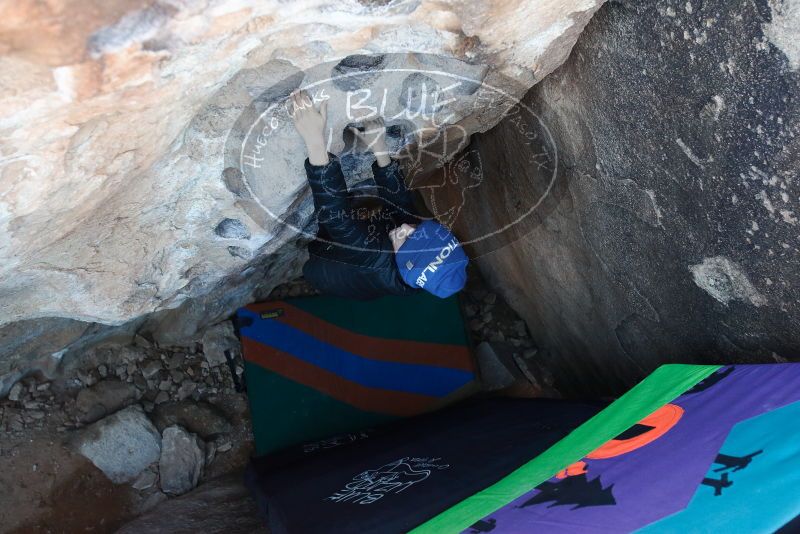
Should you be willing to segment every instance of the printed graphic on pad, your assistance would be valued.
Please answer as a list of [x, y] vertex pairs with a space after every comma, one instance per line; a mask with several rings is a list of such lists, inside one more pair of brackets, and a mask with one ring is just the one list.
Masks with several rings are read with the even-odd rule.
[[338, 503], [371, 504], [388, 495], [401, 493], [429, 478], [434, 471], [448, 469], [450, 465], [439, 463], [442, 458], [403, 458], [374, 469], [365, 471], [356, 476], [342, 489], [324, 500]]
[[[639, 531], [643, 533], [650, 533], [691, 531], [693, 525], [702, 524], [706, 532], [776, 532], [800, 514], [800, 494], [796, 491], [800, 475], [795, 467], [800, 455], [800, 400], [793, 403], [741, 421], [732, 428], [704, 476], [702, 484], [698, 486], [688, 505], [679, 512], [652, 523]], [[787, 380], [784, 385], [787, 389], [798, 386]], [[789, 526], [784, 532], [797, 532]]]
[[569, 534], [585, 531], [598, 533], [637, 532], [680, 532], [702, 524], [705, 532], [766, 532], [775, 530], [800, 513], [800, 502], [796, 489], [799, 476], [794, 466], [800, 464], [800, 392], [800, 365], [794, 364], [725, 366], [675, 399], [581, 459], [567, 466], [550, 479], [475, 523], [467, 532], [483, 532], [490, 526], [493, 533], [541, 532]]
[[521, 505], [522, 508], [540, 503], [550, 503], [547, 507], [570, 505], [573, 510], [583, 507], [611, 505], [616, 504], [612, 491], [613, 484], [604, 488], [598, 476], [590, 481], [584, 473], [576, 476], [571, 476], [562, 482], [553, 482], [547, 481], [537, 486], [539, 493]]
[[[588, 454], [585, 458], [595, 460], [613, 458], [633, 451], [654, 441], [670, 430], [681, 418], [684, 412], [682, 408], [673, 404], [667, 404], [645, 418], [602, 446]], [[579, 476], [587, 473], [587, 463], [582, 460], [573, 464], [556, 474], [556, 479], [563, 479], [573, 476]], [[605, 502], [602, 504], [615, 504]]]
[[729, 470], [736, 471], [743, 469], [749, 465], [753, 457], [763, 452], [763, 450], [759, 450], [743, 457], [730, 456], [725, 454], [719, 454], [714, 461], [715, 464], [722, 464], [723, 467], [712, 470], [716, 473], [722, 471], [719, 479], [708, 477], [704, 478], [701, 483], [714, 488], [714, 495], [718, 496], [722, 495], [722, 489], [729, 487], [734, 483], [729, 478]]

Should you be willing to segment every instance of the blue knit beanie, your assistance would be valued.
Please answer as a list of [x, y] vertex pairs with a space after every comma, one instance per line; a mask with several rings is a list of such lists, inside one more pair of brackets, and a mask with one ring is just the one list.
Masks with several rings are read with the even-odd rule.
[[445, 298], [461, 290], [466, 282], [466, 268], [469, 261], [456, 237], [444, 226], [433, 220], [425, 220], [410, 234], [394, 256], [402, 278], [409, 285], [422, 288], [438, 297]]

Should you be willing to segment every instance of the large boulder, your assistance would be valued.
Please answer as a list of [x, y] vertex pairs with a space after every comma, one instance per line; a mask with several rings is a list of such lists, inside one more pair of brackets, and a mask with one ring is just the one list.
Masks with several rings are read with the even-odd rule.
[[457, 228], [465, 238], [476, 238], [472, 251], [486, 276], [526, 320], [533, 337], [543, 348], [537, 357], [554, 370], [561, 391], [604, 395], [617, 394], [665, 362], [729, 363], [782, 361], [800, 356], [800, 179], [800, 77], [797, 51], [800, 17], [797, 1], [656, 0], [608, 2], [583, 32], [568, 61], [529, 92], [519, 113], [486, 134], [477, 135], [465, 159], [482, 163], [483, 183], [468, 200]]
[[[580, 31], [604, 0], [563, 0], [552, 2], [480, 2], [472, 0], [400, 2], [269, 2], [94, 0], [87, 2], [21, 0], [0, 7], [0, 68], [5, 74], [0, 85], [0, 131], [4, 140], [0, 170], [0, 323], [50, 317], [117, 325], [182, 306], [181, 316], [161, 317], [167, 333], [189, 337], [197, 325], [215, 323], [254, 295], [257, 286], [273, 286], [302, 265], [302, 247], [295, 244], [310, 219], [303, 172], [303, 149], [299, 136], [288, 126], [272, 139], [263, 173], [245, 183], [235, 167], [226, 167], [225, 146], [243, 113], [256, 117], [296, 87], [337, 76], [342, 80], [329, 83], [329, 95], [339, 97], [349, 91], [348, 76], [395, 68], [409, 69], [392, 77], [390, 109], [419, 109], [420, 102], [406, 91], [436, 81], [416, 71], [445, 71], [472, 81], [492, 83], [515, 98], [565, 60]], [[464, 89], [447, 108], [435, 130], [458, 122], [462, 136], [494, 126], [503, 113], [500, 107], [471, 105], [477, 96]], [[343, 150], [344, 106], [331, 109], [332, 152]], [[409, 120], [412, 127], [432, 126], [430, 119], [420, 115]]]
[[133, 481], [152, 463], [158, 461], [161, 454], [161, 435], [145, 414], [140, 406], [136, 405], [117, 412], [79, 431], [71, 438], [70, 443], [75, 450], [87, 458], [113, 482], [119, 484]]

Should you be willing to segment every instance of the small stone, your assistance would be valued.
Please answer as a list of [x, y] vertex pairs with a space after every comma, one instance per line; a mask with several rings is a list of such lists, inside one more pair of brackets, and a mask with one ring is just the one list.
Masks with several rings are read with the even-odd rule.
[[191, 368], [187, 368], [185, 373], [191, 377], [192, 377], [195, 375], [195, 371]]
[[532, 359], [536, 356], [538, 351], [535, 349], [528, 349], [524, 351], [523, 350], [522, 357], [523, 359], [528, 360]]
[[141, 491], [149, 488], [155, 485], [157, 478], [157, 476], [155, 472], [148, 470], [144, 470], [139, 476], [131, 485], [135, 489]]
[[216, 451], [220, 453], [223, 453], [228, 451], [232, 449], [232, 445], [230, 441], [225, 441], [217, 446]]
[[518, 321], [514, 321], [514, 328], [517, 335], [521, 337], [526, 337], [527, 335], [527, 329], [524, 321], [520, 320], [516, 320]]
[[212, 442], [206, 442], [205, 447], [205, 465], [207, 466], [211, 464], [214, 460], [216, 456], [217, 447], [215, 442], [211, 441]]
[[155, 404], [152, 402], [148, 401], [144, 401], [143, 400], [142, 405], [145, 411], [149, 413], [153, 411]]
[[135, 386], [142, 390], [147, 390], [148, 386], [147, 382], [144, 377], [138, 374], [133, 378], [133, 384], [134, 382]]
[[481, 318], [484, 323], [488, 323], [492, 321], [493, 317], [492, 313], [490, 312], [485, 312], [482, 316]]
[[102, 365], [98, 366], [97, 370], [100, 376], [104, 378], [107, 377], [108, 373], [108, 369], [106, 365]]
[[494, 293], [488, 293], [482, 300], [483, 304], [493, 305], [496, 303], [497, 299], [497, 295]]
[[160, 371], [162, 367], [160, 361], [152, 361], [145, 366], [142, 370], [142, 374], [145, 379], [148, 379], [156, 375]]
[[162, 380], [159, 384], [158, 389], [163, 392], [165, 391], [169, 391], [169, 390], [172, 386], [172, 382], [169, 380]]
[[505, 340], [505, 336], [502, 331], [496, 331], [491, 333], [489, 337], [489, 341], [496, 343], [504, 342]]
[[204, 446], [197, 436], [189, 433], [179, 426], [171, 426], [163, 430], [162, 437], [162, 446], [159, 464], [160, 486], [165, 493], [172, 495], [181, 495], [194, 488], [197, 484], [203, 472], [205, 457]]
[[167, 364], [167, 368], [171, 370], [180, 368], [183, 364], [186, 358], [186, 354], [180, 353], [174, 353], [169, 359]]
[[47, 391], [50, 389], [51, 383], [47, 382], [42, 384], [41, 384], [36, 387], [36, 391], [42, 392], [43, 391]]
[[41, 408], [41, 404], [39, 402], [27, 400], [23, 402], [23, 407], [27, 410], [36, 410], [40, 408]]
[[23, 385], [18, 382], [11, 388], [8, 395], [8, 399], [15, 402], [18, 402], [22, 393], [23, 389]]
[[43, 419], [45, 415], [45, 413], [41, 411], [35, 410], [30, 410], [25, 414], [28, 416], [32, 419], [36, 420]]
[[181, 383], [183, 380], [185, 376], [183, 372], [179, 370], [175, 369], [170, 372], [170, 375], [173, 382], [177, 383]]
[[157, 395], [153, 401], [155, 405], [158, 405], [163, 403], [169, 401], [169, 395], [166, 391], [162, 391], [157, 394]]
[[24, 419], [18, 415], [14, 417], [9, 421], [9, 426], [12, 431], [23, 431], [25, 427], [24, 424]]
[[126, 367], [126, 372], [129, 376], [132, 375], [136, 374], [136, 373], [138, 369], [135, 363], [129, 363]]
[[206, 360], [211, 367], [215, 367], [226, 363], [227, 359], [224, 352], [228, 351], [233, 355], [240, 353], [240, 341], [236, 338], [233, 325], [231, 321], [226, 321], [210, 327], [204, 333], [202, 339], [203, 350]]
[[90, 373], [79, 370], [77, 373], [80, 380], [85, 386], [90, 386], [94, 385], [98, 380]]
[[136, 347], [145, 348], [150, 348], [152, 345], [146, 338], [141, 335], [137, 333], [134, 336], [133, 342]]
[[183, 382], [178, 390], [177, 395], [179, 400], [184, 400], [193, 394], [198, 385], [193, 382], [187, 380]]
[[476, 331], [474, 332], [480, 331], [483, 325], [484, 324], [482, 320], [478, 319], [471, 319], [468, 324], [471, 331]]

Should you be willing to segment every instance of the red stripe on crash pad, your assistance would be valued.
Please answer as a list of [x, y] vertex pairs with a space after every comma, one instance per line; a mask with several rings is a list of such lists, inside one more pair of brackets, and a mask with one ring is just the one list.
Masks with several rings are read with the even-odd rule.
[[436, 366], [475, 372], [469, 348], [465, 346], [372, 337], [347, 330], [304, 311], [284, 301], [271, 302], [247, 305], [247, 309], [255, 313], [260, 313], [283, 307], [283, 314], [271, 320], [277, 320], [325, 342], [353, 354], [370, 359], [412, 364]]
[[405, 417], [419, 414], [432, 408], [439, 399], [424, 395], [386, 390], [368, 387], [346, 379], [308, 363], [287, 353], [260, 343], [244, 336], [242, 340], [244, 359], [258, 365], [355, 407], [361, 410]]

